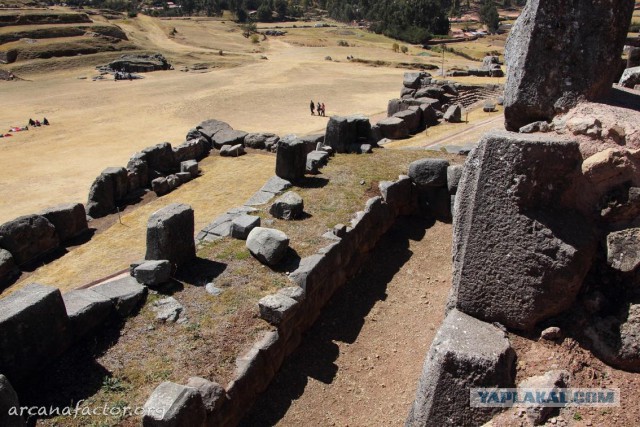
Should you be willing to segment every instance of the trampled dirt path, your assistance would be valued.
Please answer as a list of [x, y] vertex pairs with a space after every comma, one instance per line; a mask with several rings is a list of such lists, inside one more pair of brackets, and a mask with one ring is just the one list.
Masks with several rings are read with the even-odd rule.
[[402, 219], [383, 237], [359, 275], [336, 293], [316, 323], [304, 337], [301, 346], [287, 361], [276, 378], [241, 425], [254, 427], [275, 425], [288, 426], [402, 426], [413, 400], [425, 355], [444, 316], [444, 308], [451, 281], [451, 226], [439, 222], [424, 231], [429, 224], [417, 218]]

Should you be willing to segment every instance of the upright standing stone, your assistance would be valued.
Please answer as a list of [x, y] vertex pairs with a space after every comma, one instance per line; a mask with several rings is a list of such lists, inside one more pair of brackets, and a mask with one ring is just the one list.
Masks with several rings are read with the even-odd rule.
[[276, 176], [292, 182], [298, 182], [303, 178], [306, 170], [306, 156], [307, 154], [305, 145], [302, 141], [291, 135], [281, 139], [277, 149], [276, 162]]
[[68, 346], [70, 338], [70, 326], [62, 296], [58, 289], [37, 284], [29, 284], [4, 298], [0, 299], [0, 371], [9, 378], [11, 382], [15, 384], [32, 375], [64, 351]]
[[22, 265], [43, 255], [59, 246], [59, 239], [54, 226], [44, 216], [32, 214], [19, 217], [0, 226], [0, 247], [9, 251], [18, 265]]
[[83, 205], [79, 203], [70, 203], [49, 208], [40, 213], [55, 227], [57, 235], [62, 243], [86, 231], [88, 227], [85, 210]]
[[499, 408], [475, 408], [470, 405], [470, 388], [491, 387], [505, 388], [514, 386], [516, 355], [503, 331], [493, 325], [481, 321], [456, 310], [452, 310], [445, 318], [433, 341], [425, 360], [415, 399], [406, 422], [405, 427], [448, 426], [468, 426], [485, 424]]
[[157, 211], [150, 216], [147, 226], [147, 247], [145, 259], [150, 260], [168, 260], [173, 264], [180, 266], [195, 257], [194, 224], [194, 212], [190, 205], [183, 204], [171, 204]]
[[142, 424], [145, 427], [177, 427], [182, 426], [199, 427], [203, 427], [206, 419], [206, 410], [200, 394], [197, 389], [170, 382], [163, 382], [157, 387], [144, 405], [144, 413]]
[[576, 209], [575, 185], [582, 179], [580, 171], [581, 156], [577, 142], [554, 138], [545, 134], [518, 134], [506, 132], [491, 132], [483, 137], [466, 162], [459, 185], [455, 202], [454, 239], [453, 243], [454, 265], [451, 304], [461, 311], [488, 322], [499, 322], [510, 328], [527, 330], [543, 319], [559, 314], [571, 306], [590, 267], [595, 247], [595, 240], [585, 219]]
[[505, 55], [508, 71], [504, 100], [506, 129], [514, 131], [532, 122], [543, 120], [549, 121], [558, 113], [570, 109], [583, 97], [589, 100], [600, 98], [608, 93], [619, 69], [622, 51], [635, 2], [630, 0], [573, 1], [556, 0], [529, 0], [518, 18], [507, 41]]

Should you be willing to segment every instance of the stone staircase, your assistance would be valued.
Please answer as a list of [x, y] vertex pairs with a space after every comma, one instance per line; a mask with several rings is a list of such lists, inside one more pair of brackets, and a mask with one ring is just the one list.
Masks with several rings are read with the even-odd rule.
[[503, 95], [503, 91], [504, 89], [502, 85], [460, 85], [457, 87], [459, 94], [456, 98], [452, 99], [452, 103], [460, 103], [465, 109], [479, 102], [489, 99], [495, 99]]

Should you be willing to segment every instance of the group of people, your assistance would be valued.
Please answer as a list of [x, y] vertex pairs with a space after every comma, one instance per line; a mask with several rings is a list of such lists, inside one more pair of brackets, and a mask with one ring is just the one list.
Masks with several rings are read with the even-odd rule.
[[317, 102], [317, 106], [316, 103], [315, 105], [313, 100], [311, 100], [310, 105], [311, 115], [315, 115], [316, 110], [317, 111], [317, 115], [320, 116], [326, 116], [325, 112], [326, 112], [324, 103]]
[[50, 124], [46, 117], [45, 117], [41, 123], [39, 120], [35, 120], [35, 122], [31, 117], [29, 120], [28, 125], [34, 127], [39, 127], [43, 125], [47, 126]]
[[39, 127], [44, 125], [47, 126], [50, 124], [47, 118], [45, 117], [42, 122], [38, 120], [29, 119], [28, 125], [20, 127], [21, 126], [14, 126], [9, 129], [8, 133], [4, 134], [0, 133], [0, 138], [11, 137], [12, 133], [25, 131], [29, 131], [29, 126], [34, 127]]

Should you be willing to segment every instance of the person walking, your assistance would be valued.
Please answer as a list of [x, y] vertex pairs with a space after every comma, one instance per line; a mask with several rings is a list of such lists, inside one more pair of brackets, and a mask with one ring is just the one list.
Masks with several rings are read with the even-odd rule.
[[313, 100], [311, 100], [310, 105], [311, 115], [315, 115], [314, 112], [315, 108], [315, 104], [314, 104]]
[[326, 115], [325, 104], [323, 103], [321, 104], [322, 110], [322, 116], [325, 116]]
[[316, 110], [317, 110], [319, 116], [321, 116], [321, 103], [319, 102], [317, 102]]

